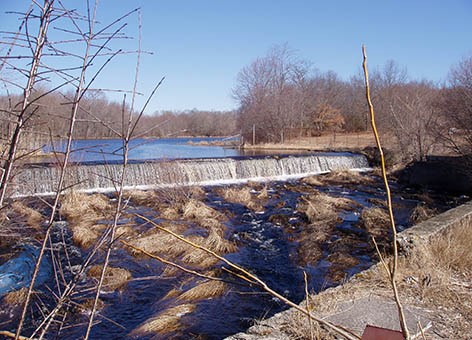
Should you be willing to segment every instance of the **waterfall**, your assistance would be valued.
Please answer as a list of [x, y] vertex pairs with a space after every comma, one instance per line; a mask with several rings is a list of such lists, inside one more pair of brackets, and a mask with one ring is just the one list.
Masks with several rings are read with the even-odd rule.
[[[149, 189], [161, 186], [180, 185], [206, 185], [243, 182], [249, 180], [263, 181], [272, 180], [282, 180], [301, 177], [312, 174], [319, 174], [337, 170], [361, 170], [369, 167], [367, 159], [362, 155], [343, 153], [279, 156], [270, 156], [239, 158], [223, 158], [189, 159], [165, 161], [132, 162], [127, 165], [126, 172], [126, 188]], [[65, 183], [65, 187], [73, 186], [77, 189], [83, 191], [114, 191], [114, 181], [119, 179], [123, 170], [121, 163], [73, 163], [68, 168]], [[30, 164], [22, 168], [14, 178], [11, 187], [13, 196], [28, 196], [36, 194], [47, 195], [52, 193], [56, 190], [60, 171], [59, 167], [49, 164]]]

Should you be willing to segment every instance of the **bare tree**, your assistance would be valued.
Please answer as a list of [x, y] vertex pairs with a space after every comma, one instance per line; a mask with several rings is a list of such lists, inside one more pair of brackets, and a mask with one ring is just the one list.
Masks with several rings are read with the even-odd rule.
[[[30, 119], [34, 112], [28, 113], [31, 104], [30, 99], [33, 87], [37, 79], [38, 70], [46, 41], [47, 31], [52, 18], [53, 6], [54, 0], [50, 1], [46, 1], [40, 10], [39, 23], [39, 27], [37, 35], [33, 37], [27, 34], [21, 34], [23, 40], [32, 52], [32, 56], [23, 56], [26, 58], [31, 57], [31, 64], [29, 70], [23, 70], [19, 69], [20, 73], [26, 74], [26, 85], [22, 86], [17, 84], [23, 91], [23, 97], [19, 108], [14, 107], [12, 111], [7, 111], [8, 114], [16, 117], [14, 130], [8, 143], [8, 151], [7, 156], [2, 165], [2, 172], [0, 182], [0, 208], [3, 203], [15, 160], [18, 147], [25, 122]], [[29, 10], [24, 17], [22, 27], [28, 27], [28, 21], [31, 17], [33, 11]], [[17, 40], [18, 33], [15, 33], [13, 39], [10, 43], [12, 47], [19, 44]], [[9, 64], [8, 59], [13, 56], [7, 55], [2, 58], [2, 67], [5, 63]], [[9, 80], [2, 79], [5, 83]]]
[[398, 86], [394, 86], [389, 89], [393, 94], [388, 103], [388, 109], [387, 113], [389, 121], [390, 128], [396, 139], [404, 158], [420, 161], [424, 161], [433, 148], [438, 142], [438, 137], [434, 132], [438, 123], [439, 117], [439, 113], [437, 107], [433, 104], [438, 92], [432, 83], [424, 81], [422, 82], [411, 82], [405, 85]]
[[309, 63], [297, 58], [287, 45], [273, 47], [265, 57], [257, 59], [238, 73], [236, 85], [233, 89], [233, 97], [240, 103], [239, 114], [239, 126], [247, 139], [252, 133], [253, 126], [255, 126], [257, 142], [276, 142], [280, 140], [280, 135], [284, 133], [289, 129], [295, 127], [300, 120], [300, 112], [298, 108], [302, 105], [299, 98], [303, 98], [303, 94], [296, 90], [309, 71]]
[[441, 91], [441, 95], [437, 103], [441, 111], [441, 123], [438, 132], [443, 143], [458, 155], [467, 156], [472, 155], [472, 55], [465, 58], [451, 68], [448, 78], [447, 84]]
[[[67, 129], [60, 133], [66, 137], [66, 145], [63, 157], [59, 159], [60, 173], [55, 194], [49, 207], [50, 211], [39, 254], [35, 261], [35, 265], [18, 326], [16, 332], [15, 339], [19, 339], [30, 306], [32, 294], [38, 274], [54, 224], [56, 214], [63, 191], [70, 156], [73, 151], [72, 142], [77, 120], [81, 118], [79, 114], [84, 113], [91, 114], [82, 106], [82, 100], [91, 86], [109, 62], [123, 51], [109, 48], [110, 42], [120, 35], [120, 31], [126, 26], [121, 21], [137, 10], [131, 11], [100, 29], [96, 29], [97, 23], [96, 16], [98, 4], [97, 0], [92, 8], [86, 0], [87, 13], [83, 16], [65, 8], [60, 1], [45, 0], [42, 5], [35, 1], [23, 18], [23, 23], [20, 28], [25, 28], [24, 32], [10, 34], [12, 37], [7, 55], [0, 57], [2, 63], [26, 78], [26, 85], [23, 86], [12, 81], [10, 77], [2, 77], [1, 80], [6, 84], [19, 87], [23, 92], [18, 106], [10, 105], [12, 97], [8, 91], [9, 101], [3, 112], [15, 118], [14, 129], [8, 142], [8, 154], [3, 166], [0, 200], [1, 205], [6, 195], [6, 190], [12, 171], [14, 162], [18, 159], [17, 152], [20, 140], [27, 123], [37, 116], [42, 106], [41, 100], [66, 85], [72, 86], [73, 90], [69, 95], [62, 94], [70, 111], [69, 116], [57, 116], [68, 123], [63, 126]], [[52, 294], [56, 299], [56, 305], [44, 318], [34, 333], [40, 333], [39, 339], [43, 338], [59, 312], [67, 303], [76, 286], [81, 274], [85, 272], [96, 252], [105, 242], [110, 232], [112, 240], [115, 223], [92, 251], [82, 265], [80, 272], [69, 282], [60, 282], [56, 278], [57, 292]], [[114, 133], [124, 138], [124, 147], [128, 148], [129, 140], [143, 111], [134, 120], [131, 109], [127, 121], [128, 130], [123, 129], [121, 134], [114, 129], [108, 126]], [[48, 56], [60, 57], [72, 62], [63, 68], [57, 68], [47, 63]], [[66, 36], [62, 40], [55, 40], [47, 29], [54, 20], [57, 24], [56, 30]], [[76, 49], [72, 52], [64, 45], [68, 42], [83, 44], [83, 54], [78, 54]], [[38, 82], [47, 82], [53, 84], [51, 88], [38, 92]], [[11, 60], [30, 60], [29, 69], [25, 70], [23, 64], [15, 65]], [[36, 19], [39, 23], [37, 35], [33, 37], [29, 32]], [[25, 50], [26, 54], [11, 55], [11, 51], [16, 49]], [[108, 124], [92, 116], [96, 122], [106, 126]], [[39, 9], [39, 14], [35, 14], [35, 9]], [[124, 165], [128, 157], [124, 156]], [[50, 251], [54, 259], [54, 250]], [[133, 94], [137, 93], [135, 85]]]

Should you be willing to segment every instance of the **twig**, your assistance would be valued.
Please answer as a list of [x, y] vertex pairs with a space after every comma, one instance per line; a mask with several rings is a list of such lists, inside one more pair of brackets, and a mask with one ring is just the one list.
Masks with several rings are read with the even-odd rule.
[[373, 105], [371, 101], [367, 67], [366, 64], [366, 59], [365, 44], [362, 48], [363, 54], [363, 67], [365, 79], [366, 93], [366, 97], [369, 108], [371, 121], [371, 125], [379, 152], [381, 159], [382, 176], [386, 191], [389, 216], [393, 238], [392, 242], [393, 246], [393, 262], [390, 268], [387, 267], [384, 261], [383, 262], [389, 276], [397, 307], [402, 331], [405, 340], [410, 340], [410, 336], [405, 318], [402, 304], [398, 292], [396, 281], [396, 275], [398, 264], [398, 257], [397, 234], [393, 213], [391, 194], [386, 174], [385, 160], [375, 122], [375, 117]]
[[303, 271], [304, 277], [305, 289], [306, 309], [308, 312], [308, 319], [310, 331], [310, 339], [313, 340], [314, 340], [313, 326], [313, 322], [311, 317], [311, 313], [309, 303], [309, 297], [308, 286], [307, 275], [305, 271]]
[[[15, 338], [15, 334], [11, 332], [7, 331], [0, 331], [0, 335], [2, 335], [6, 336], [10, 338]], [[21, 340], [38, 340], [35, 338], [31, 338], [23, 336], [19, 336], [18, 339]]]

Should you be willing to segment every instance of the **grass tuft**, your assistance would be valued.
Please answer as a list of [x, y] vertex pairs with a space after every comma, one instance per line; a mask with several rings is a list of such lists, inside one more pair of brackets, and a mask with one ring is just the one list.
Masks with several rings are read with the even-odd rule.
[[224, 282], [212, 280], [208, 280], [201, 283], [197, 283], [197, 285], [181, 294], [177, 298], [177, 300], [182, 301], [195, 301], [205, 299], [210, 299], [219, 296], [223, 294], [226, 288], [226, 284]]
[[60, 212], [70, 219], [74, 220], [78, 219], [82, 220], [87, 219], [94, 219], [102, 217], [107, 211], [109, 212], [112, 207], [108, 198], [102, 194], [88, 194], [72, 191], [62, 197]]
[[226, 220], [223, 214], [208, 206], [204, 203], [195, 199], [190, 199], [183, 207], [183, 215], [184, 219], [189, 220], [201, 220], [207, 218], [214, 218], [220, 220]]
[[155, 316], [148, 320], [147, 320], [137, 328], [131, 332], [131, 336], [138, 336], [144, 334], [164, 334], [174, 332], [178, 330], [181, 326], [180, 319], [185, 315], [191, 313], [195, 310], [195, 305], [191, 304], [182, 304], [167, 309], [159, 313]]
[[17, 306], [22, 305], [26, 301], [27, 293], [28, 289], [25, 287], [11, 292], [10, 292], [4, 296], [3, 301], [5, 303], [11, 306]]
[[417, 224], [421, 222], [425, 221], [433, 217], [439, 213], [434, 209], [429, 208], [426, 206], [421, 204], [416, 206], [411, 215], [409, 219], [412, 224]]
[[361, 217], [360, 220], [365, 229], [374, 237], [380, 236], [384, 236], [389, 232], [390, 221], [388, 213], [386, 209], [377, 207], [370, 208], [364, 208], [361, 213]]
[[[104, 289], [113, 291], [121, 287], [125, 286], [132, 277], [131, 273], [127, 270], [123, 268], [107, 266], [105, 273], [104, 281], [103, 286]], [[103, 265], [94, 265], [87, 272], [88, 276], [92, 277], [99, 280], [103, 267]]]

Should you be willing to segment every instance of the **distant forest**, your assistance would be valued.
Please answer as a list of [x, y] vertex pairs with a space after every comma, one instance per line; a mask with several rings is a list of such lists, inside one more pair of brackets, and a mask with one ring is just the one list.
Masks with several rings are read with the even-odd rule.
[[[142, 117], [137, 126], [136, 135], [143, 137], [207, 136], [229, 136], [237, 132], [235, 112], [203, 111], [194, 109], [183, 111], [163, 111]], [[114, 131], [120, 131], [122, 119], [122, 104], [108, 100], [104, 92], [90, 91], [81, 101], [73, 137], [77, 139], [118, 138]], [[32, 110], [36, 111], [28, 123], [30, 130], [34, 130], [38, 138], [49, 138], [50, 133], [55, 137], [61, 138], [64, 131], [67, 131], [68, 122], [67, 115], [71, 109], [71, 104], [64, 104], [68, 98], [73, 98], [73, 93], [68, 94], [56, 91], [38, 100]], [[8, 110], [9, 106], [13, 107], [22, 100], [22, 96], [0, 96], [0, 109], [2, 109], [0, 127], [4, 139], [13, 129], [13, 124], [4, 112]], [[47, 90], [35, 90], [33, 97], [38, 97]]]

